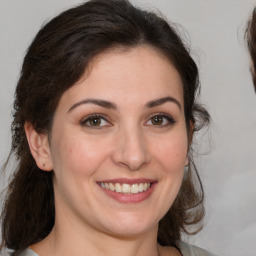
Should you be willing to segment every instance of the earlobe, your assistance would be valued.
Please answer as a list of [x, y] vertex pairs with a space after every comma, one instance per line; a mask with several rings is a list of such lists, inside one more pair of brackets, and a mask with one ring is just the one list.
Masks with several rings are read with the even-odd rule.
[[189, 122], [189, 126], [188, 141], [188, 149], [190, 149], [190, 145], [191, 146], [194, 133], [195, 126], [193, 121], [191, 121]]
[[186, 158], [185, 166], [189, 166], [190, 162], [189, 155], [189, 153], [191, 146], [193, 138], [194, 130], [194, 123], [195, 122], [191, 121], [189, 123], [188, 139], [187, 157]]
[[30, 149], [30, 151], [38, 167], [39, 168], [45, 171], [50, 171], [53, 169], [52, 164], [51, 155], [50, 151], [48, 138], [47, 134], [43, 134], [39, 133], [35, 130], [33, 126], [30, 122], [26, 122], [24, 126], [25, 131], [27, 139]]
[[190, 163], [189, 158], [189, 156], [187, 154], [186, 162], [185, 163], [185, 167], [188, 167], [189, 165], [189, 161]]

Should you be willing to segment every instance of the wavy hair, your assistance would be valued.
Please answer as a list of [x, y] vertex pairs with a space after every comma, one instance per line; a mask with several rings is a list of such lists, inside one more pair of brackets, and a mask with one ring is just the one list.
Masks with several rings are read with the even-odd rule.
[[251, 70], [253, 81], [255, 92], [256, 92], [256, 51], [256, 8], [255, 8], [252, 13], [247, 25], [245, 33], [245, 37], [247, 45], [251, 58], [252, 64], [251, 66]]

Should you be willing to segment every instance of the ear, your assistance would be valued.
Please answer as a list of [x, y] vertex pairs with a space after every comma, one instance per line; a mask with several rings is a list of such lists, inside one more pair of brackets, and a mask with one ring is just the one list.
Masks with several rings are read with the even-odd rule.
[[189, 122], [188, 133], [188, 145], [187, 152], [187, 156], [185, 164], [185, 166], [188, 166], [189, 164], [189, 156], [188, 156], [192, 142], [194, 131], [194, 122], [192, 121]]
[[39, 133], [35, 130], [33, 126], [30, 122], [26, 122], [24, 126], [25, 131], [27, 139], [30, 149], [30, 151], [38, 167], [42, 170], [46, 171], [50, 171], [53, 169], [50, 150], [48, 138], [47, 134], [43, 134]]

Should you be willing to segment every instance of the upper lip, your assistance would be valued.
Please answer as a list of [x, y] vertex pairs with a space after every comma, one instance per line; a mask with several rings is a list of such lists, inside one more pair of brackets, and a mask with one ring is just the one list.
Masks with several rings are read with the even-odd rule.
[[102, 182], [103, 183], [115, 183], [126, 184], [130, 184], [131, 186], [131, 184], [148, 183], [156, 183], [157, 181], [152, 179], [142, 178], [135, 179], [123, 178], [115, 178], [117, 179], [112, 179], [102, 180], [98, 181], [98, 183]]

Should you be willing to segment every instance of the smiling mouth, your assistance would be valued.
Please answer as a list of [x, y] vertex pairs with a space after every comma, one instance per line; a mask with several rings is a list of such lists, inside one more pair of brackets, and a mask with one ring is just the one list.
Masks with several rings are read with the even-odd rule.
[[107, 190], [113, 191], [118, 193], [127, 194], [136, 194], [141, 193], [146, 191], [151, 187], [151, 183], [148, 182], [144, 183], [140, 183], [128, 184], [124, 183], [122, 184], [118, 183], [100, 182], [99, 185], [103, 188]]

